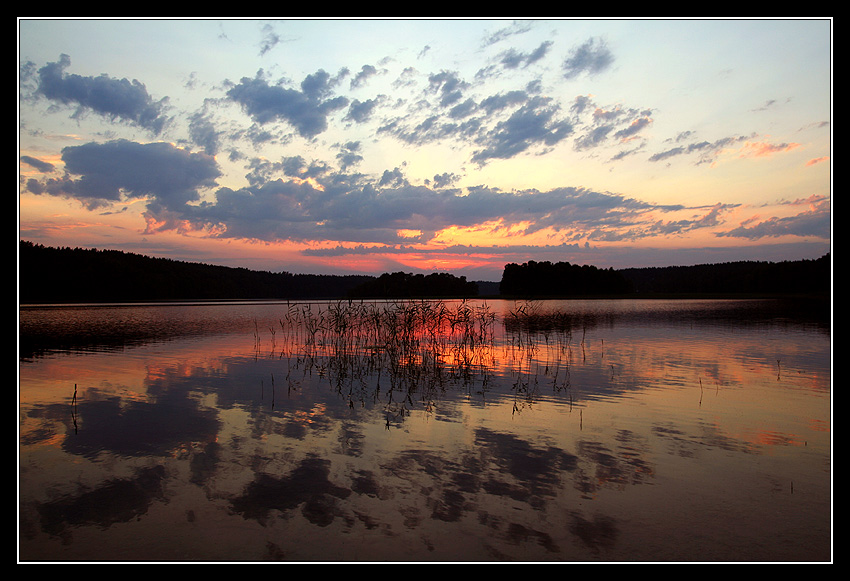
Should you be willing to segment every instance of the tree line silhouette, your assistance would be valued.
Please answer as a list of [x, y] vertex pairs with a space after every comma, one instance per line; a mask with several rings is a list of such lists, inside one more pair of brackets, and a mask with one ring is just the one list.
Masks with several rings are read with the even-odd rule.
[[381, 274], [378, 278], [364, 282], [349, 291], [348, 296], [354, 298], [400, 298], [423, 297], [455, 297], [466, 298], [478, 296], [479, 292], [477, 283], [467, 281], [465, 276], [457, 276], [447, 273], [432, 273], [427, 275], [399, 272]]
[[744, 261], [686, 266], [631, 268], [616, 270], [612, 268], [603, 269], [590, 265], [577, 265], [566, 262], [542, 262], [530, 261], [521, 265], [511, 263], [505, 266], [500, 286], [500, 294], [507, 296], [541, 297], [648, 294], [773, 294], [827, 293], [831, 292], [831, 268], [830, 253], [818, 259], [776, 262]]
[[796, 294], [830, 294], [832, 289], [831, 276], [832, 267], [830, 252], [819, 258], [777, 262], [755, 261], [745, 261], [687, 266], [652, 267], [644, 268], [628, 268], [620, 271], [625, 278], [630, 281], [636, 293], [660, 293], [667, 294], [702, 293]]
[[508, 297], [557, 297], [614, 295], [643, 296], [654, 294], [715, 293], [791, 294], [831, 293], [831, 263], [829, 253], [818, 259], [774, 263], [749, 261], [691, 266], [616, 269], [549, 261], [505, 265], [500, 283], [474, 282], [448, 273], [416, 274], [400, 272], [385, 273], [377, 277], [366, 275], [325, 275], [278, 273], [179, 261], [112, 250], [48, 247], [20, 240], [18, 270], [19, 300], [21, 304], [187, 300], [325, 299], [356, 298], [471, 297], [496, 293]]
[[164, 300], [331, 298], [347, 296], [348, 290], [374, 277], [355, 275], [346, 276], [276, 273], [151, 257], [122, 251], [72, 248], [52, 248], [21, 240], [19, 256], [19, 297], [21, 303], [157, 301]]
[[601, 269], [591, 265], [577, 265], [566, 262], [530, 261], [521, 265], [512, 263], [505, 266], [500, 285], [500, 294], [508, 296], [550, 296], [616, 294], [629, 294], [634, 292], [633, 284], [621, 273], [612, 268]]

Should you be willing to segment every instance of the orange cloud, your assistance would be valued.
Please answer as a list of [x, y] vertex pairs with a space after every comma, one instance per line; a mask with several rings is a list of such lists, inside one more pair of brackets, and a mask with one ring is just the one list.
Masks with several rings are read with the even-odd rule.
[[805, 165], [808, 167], [808, 166], [812, 166], [820, 163], [828, 161], [830, 158], [827, 156], [822, 156], [824, 157], [815, 158], [808, 161]]
[[738, 157], [763, 157], [792, 150], [800, 146], [798, 143], [790, 143], [774, 144], [763, 142], [747, 142], [742, 148]]

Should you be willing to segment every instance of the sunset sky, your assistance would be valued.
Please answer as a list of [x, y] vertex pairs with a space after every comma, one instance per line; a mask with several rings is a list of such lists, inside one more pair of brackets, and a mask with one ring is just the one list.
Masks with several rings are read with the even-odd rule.
[[173, 259], [296, 273], [450, 272], [476, 280], [499, 280], [505, 263], [548, 260], [617, 268], [755, 260], [779, 261], [822, 257], [831, 244], [831, 96], [832, 23], [830, 19], [756, 20], [502, 19], [89, 20], [20, 18], [19, 24], [19, 238], [44, 245], [114, 249]]

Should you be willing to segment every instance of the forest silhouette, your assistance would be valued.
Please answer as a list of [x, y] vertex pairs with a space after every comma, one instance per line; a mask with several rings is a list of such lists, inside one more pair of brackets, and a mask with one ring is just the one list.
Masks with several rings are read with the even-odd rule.
[[44, 246], [20, 240], [18, 264], [19, 304], [194, 300], [233, 300], [452, 297], [498, 296], [520, 298], [544, 298], [718, 294], [790, 295], [795, 294], [827, 295], [831, 294], [831, 266], [830, 253], [818, 259], [777, 262], [746, 261], [703, 265], [616, 269], [549, 261], [506, 265], [500, 282], [473, 282], [449, 273], [416, 274], [403, 272], [385, 273], [379, 276], [276, 273], [151, 257], [121, 251]]

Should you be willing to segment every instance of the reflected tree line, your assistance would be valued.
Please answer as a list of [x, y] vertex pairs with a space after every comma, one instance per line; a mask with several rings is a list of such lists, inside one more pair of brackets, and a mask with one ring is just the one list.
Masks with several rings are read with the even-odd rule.
[[19, 302], [25, 304], [83, 302], [161, 301], [172, 300], [395, 298], [500, 296], [526, 298], [617, 295], [622, 296], [698, 293], [829, 294], [831, 290], [831, 261], [829, 253], [818, 259], [780, 262], [744, 262], [653, 268], [607, 269], [564, 262], [532, 261], [522, 264], [506, 264], [500, 283], [473, 282], [449, 273], [416, 274], [400, 272], [385, 273], [377, 277], [365, 275], [323, 275], [278, 273], [179, 261], [112, 250], [46, 247], [26, 241], [19, 241]]

